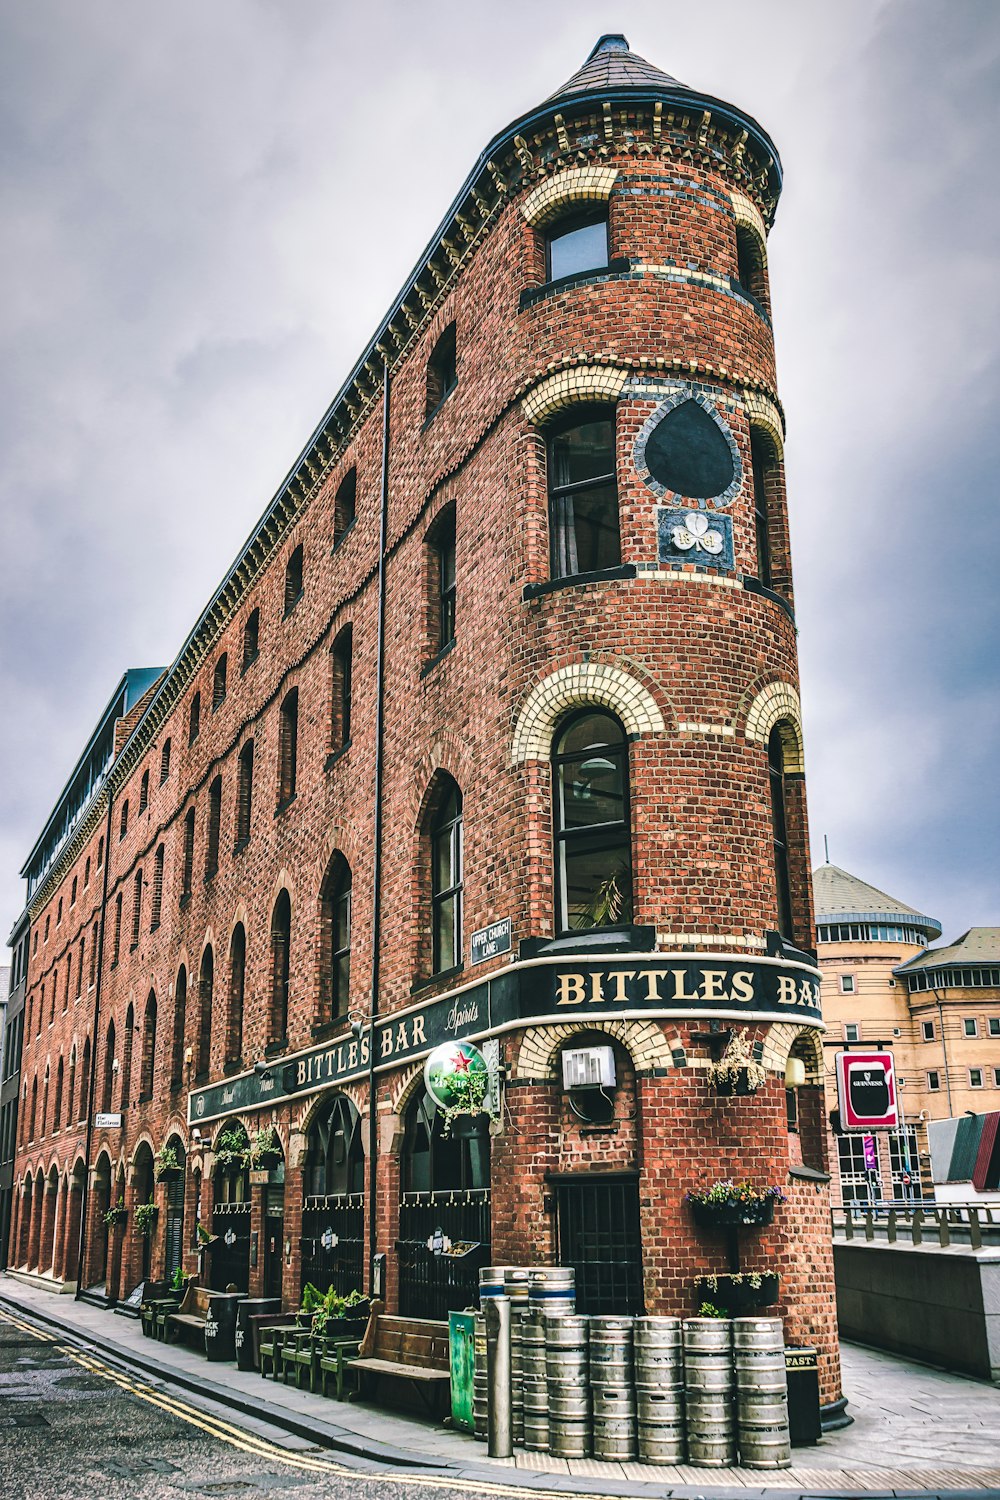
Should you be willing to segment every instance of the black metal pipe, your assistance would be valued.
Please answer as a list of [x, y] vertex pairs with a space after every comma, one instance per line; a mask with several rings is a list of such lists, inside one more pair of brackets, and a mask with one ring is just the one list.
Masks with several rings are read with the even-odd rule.
[[108, 784], [108, 800], [104, 846], [104, 867], [101, 896], [92, 1034], [90, 1073], [88, 1084], [87, 1117], [84, 1154], [85, 1170], [79, 1228], [76, 1300], [81, 1296], [86, 1246], [86, 1230], [90, 1188], [91, 1160], [97, 1071], [98, 1033], [102, 984], [107, 901], [111, 860], [112, 811], [114, 796], [109, 777]]
[[369, 1018], [369, 1140], [368, 1207], [369, 1246], [369, 1292], [375, 1295], [374, 1272], [377, 1249], [377, 1179], [378, 1127], [375, 1062], [376, 1058], [376, 1025], [379, 1009], [382, 863], [383, 815], [384, 671], [386, 596], [386, 551], [388, 520], [390, 417], [390, 384], [388, 360], [383, 356], [383, 417], [378, 579], [378, 619], [376, 675], [376, 747], [374, 773], [374, 808], [371, 942], [372, 946], [370, 1009]]

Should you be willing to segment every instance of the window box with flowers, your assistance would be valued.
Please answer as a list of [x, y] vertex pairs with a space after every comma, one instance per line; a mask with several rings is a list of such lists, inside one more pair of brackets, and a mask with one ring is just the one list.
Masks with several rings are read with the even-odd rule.
[[759, 1227], [772, 1223], [775, 1203], [787, 1202], [786, 1196], [779, 1187], [757, 1188], [748, 1181], [740, 1182], [728, 1179], [717, 1183], [706, 1189], [689, 1191], [684, 1198], [690, 1204], [695, 1223], [703, 1228], [726, 1228]]
[[242, 1130], [231, 1129], [222, 1131], [217, 1140], [214, 1149], [217, 1165], [223, 1171], [241, 1170], [247, 1166], [250, 1147], [245, 1134]]
[[136, 1234], [149, 1239], [154, 1231], [158, 1216], [158, 1205], [152, 1202], [136, 1204], [133, 1213], [133, 1224]]
[[442, 1109], [442, 1136], [452, 1135], [458, 1139], [471, 1137], [485, 1133], [493, 1117], [485, 1106], [490, 1087], [489, 1073], [485, 1071], [471, 1069], [463, 1073], [457, 1073], [449, 1079], [450, 1093], [453, 1102]]
[[251, 1170], [270, 1171], [279, 1165], [283, 1158], [282, 1148], [276, 1131], [273, 1126], [265, 1126], [255, 1132], [250, 1141], [246, 1160]]
[[180, 1178], [183, 1174], [184, 1169], [173, 1146], [169, 1145], [163, 1145], [154, 1157], [154, 1173], [157, 1181], [171, 1181]]

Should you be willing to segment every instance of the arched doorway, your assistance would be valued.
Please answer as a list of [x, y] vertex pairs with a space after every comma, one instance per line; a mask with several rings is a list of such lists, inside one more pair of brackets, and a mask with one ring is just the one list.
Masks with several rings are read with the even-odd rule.
[[245, 1128], [237, 1122], [224, 1126], [215, 1141], [216, 1162], [213, 1177], [213, 1205], [212, 1228], [215, 1239], [207, 1252], [209, 1263], [209, 1287], [221, 1291], [231, 1284], [241, 1291], [248, 1292], [251, 1230], [251, 1206], [247, 1158], [249, 1142]]
[[95, 1232], [90, 1236], [92, 1249], [88, 1258], [92, 1288], [103, 1293], [107, 1277], [109, 1239], [111, 1231], [103, 1219], [111, 1203], [111, 1162], [106, 1152], [102, 1152], [95, 1167], [92, 1208], [89, 1216]]
[[263, 1240], [263, 1296], [273, 1298], [281, 1298], [283, 1289], [285, 1227], [284, 1222], [285, 1166], [283, 1153], [281, 1159], [261, 1171], [260, 1182], [262, 1190]]
[[477, 1298], [479, 1268], [490, 1263], [491, 1247], [490, 1189], [490, 1137], [487, 1130], [462, 1139], [444, 1132], [441, 1112], [421, 1084], [405, 1113], [400, 1210], [399, 1264], [399, 1311], [404, 1316], [445, 1319], [449, 1311], [466, 1308]]
[[322, 1292], [332, 1286], [341, 1294], [364, 1287], [364, 1183], [365, 1161], [358, 1112], [347, 1096], [335, 1093], [320, 1105], [309, 1129], [305, 1173], [305, 1194], [302, 1222], [302, 1284], [314, 1283]]
[[175, 1134], [168, 1139], [167, 1145], [172, 1148], [177, 1159], [178, 1167], [169, 1169], [161, 1178], [166, 1188], [164, 1235], [164, 1274], [168, 1282], [183, 1263], [183, 1252], [186, 1155], [184, 1145], [179, 1136]]
[[[152, 1152], [147, 1142], [141, 1142], [136, 1150], [133, 1165], [133, 1209], [139, 1205], [152, 1203], [154, 1199], [154, 1172]], [[138, 1235], [141, 1254], [139, 1272], [139, 1279], [144, 1282], [150, 1278], [151, 1270], [153, 1232]]]

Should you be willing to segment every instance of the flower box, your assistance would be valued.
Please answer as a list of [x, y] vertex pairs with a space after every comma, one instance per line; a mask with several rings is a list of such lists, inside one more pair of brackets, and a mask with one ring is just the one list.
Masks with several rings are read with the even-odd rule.
[[450, 1134], [457, 1139], [467, 1139], [486, 1134], [489, 1128], [491, 1117], [487, 1111], [479, 1111], [475, 1113], [462, 1113], [452, 1116]]
[[718, 1097], [749, 1096], [757, 1093], [757, 1086], [751, 1083], [748, 1068], [739, 1068], [734, 1076], [715, 1076], [713, 1083], [714, 1091]]
[[695, 1222], [699, 1227], [711, 1229], [766, 1226], [772, 1222], [774, 1210], [774, 1196], [769, 1196], [762, 1199], [741, 1200], [735, 1197], [717, 1201], [707, 1202], [696, 1199], [689, 1200]]
[[[733, 1316], [756, 1309], [772, 1306], [778, 1299], [780, 1280], [778, 1273], [761, 1273], [754, 1277], [752, 1272], [735, 1275], [708, 1275], [696, 1277], [694, 1283], [696, 1306], [709, 1301]], [[754, 1279], [758, 1281], [758, 1286], [753, 1284]]]
[[155, 1177], [158, 1182], [168, 1182], [180, 1179], [184, 1173], [184, 1167], [179, 1165], [168, 1165], [158, 1166], [155, 1171]]

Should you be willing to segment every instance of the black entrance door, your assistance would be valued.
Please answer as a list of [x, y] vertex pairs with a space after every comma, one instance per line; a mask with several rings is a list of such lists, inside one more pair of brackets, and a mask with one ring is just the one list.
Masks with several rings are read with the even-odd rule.
[[264, 1244], [263, 1293], [265, 1297], [281, 1298], [284, 1257], [284, 1186], [270, 1186], [265, 1189], [264, 1200]]
[[230, 1202], [214, 1204], [212, 1227], [217, 1239], [208, 1249], [211, 1260], [210, 1285], [213, 1290], [224, 1290], [231, 1284], [244, 1293], [248, 1290], [249, 1277], [251, 1209], [250, 1202]]
[[638, 1180], [637, 1174], [596, 1175], [581, 1174], [557, 1178], [556, 1189], [559, 1265], [575, 1268], [577, 1312], [589, 1315], [641, 1315], [644, 1311]]

